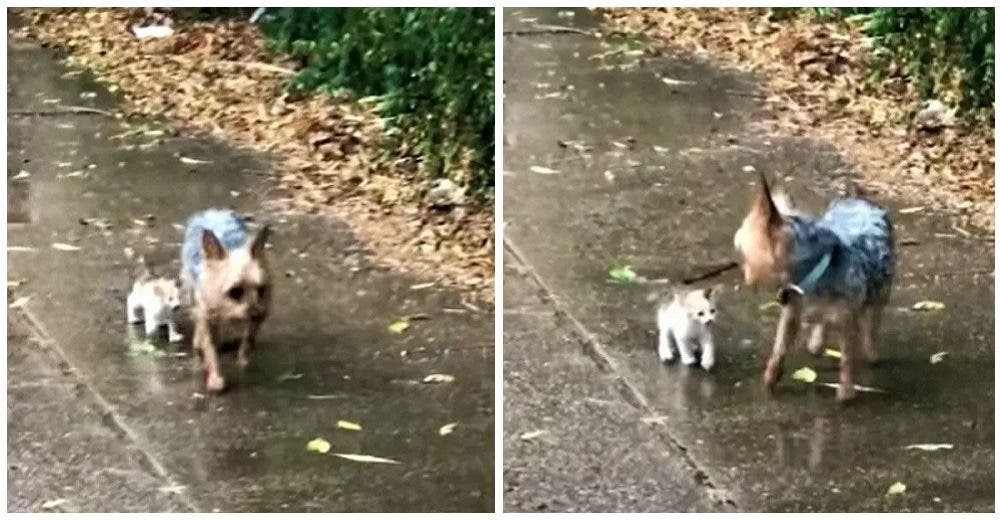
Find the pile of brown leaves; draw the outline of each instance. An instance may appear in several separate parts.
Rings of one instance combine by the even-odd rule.
[[[163,117],[185,129],[209,132],[242,146],[272,154],[281,184],[291,195],[287,208],[312,212],[333,212],[344,218],[375,251],[381,261],[424,277],[434,277],[439,284],[464,288],[491,302],[493,297],[493,205],[464,204],[438,210],[420,201],[428,182],[418,174],[414,159],[402,158],[390,164],[378,159],[383,131],[374,110],[357,102],[315,93],[293,98],[283,91],[281,81],[294,72],[287,58],[268,51],[259,29],[247,23],[234,21],[175,22],[173,35],[164,38],[139,40],[129,29],[148,16],[140,9],[28,9],[18,11],[26,19],[25,35],[67,51],[69,65],[92,69],[102,81],[113,84],[123,96],[130,113]]]
[[[756,8],[668,8],[656,9],[618,8],[604,10],[610,22],[623,31],[643,33],[665,47],[694,52],[699,55],[754,74],[761,79],[767,96],[758,121],[753,122],[765,130],[829,139],[860,164],[865,188],[877,192],[894,195],[929,209],[941,209],[957,215],[956,226],[976,227],[992,232],[994,228],[994,130],[992,124],[968,125],[959,124],[926,128],[913,122],[922,102],[907,78],[900,73],[891,74],[878,86],[865,82],[870,54],[860,24],[847,21],[825,21],[804,15],[778,21],[771,10]]]

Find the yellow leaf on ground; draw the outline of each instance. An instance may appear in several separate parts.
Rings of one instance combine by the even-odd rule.
[[[793,379],[807,383],[812,383],[816,381],[817,376],[816,372],[812,369],[808,367],[803,367],[793,372],[792,377]]]
[[[833,349],[828,348],[824,350],[824,355],[828,356],[829,357],[837,359],[841,359],[842,355],[840,351]]]
[[[82,248],[72,245],[63,243],[54,243],[50,246],[54,249],[62,251],[78,251]]]
[[[888,488],[887,495],[896,495],[904,493],[907,489],[906,485],[900,482],[896,482]]]
[[[400,334],[404,331],[410,326],[408,322],[405,318],[400,318],[393,322],[389,326],[389,330],[396,334]]]
[[[930,364],[937,364],[943,361],[948,352],[942,351],[943,352],[938,352],[930,356]]]
[[[913,310],[923,311],[932,310],[940,310],[945,308],[945,304],[941,302],[935,301],[922,301],[915,303],[912,307]]]
[[[331,447],[330,443],[324,439],[318,437],[308,442],[306,446],[307,451],[322,453],[327,453],[330,451]]]
[[[363,429],[359,424],[353,422],[342,420],[338,420],[337,424],[337,428],[354,431],[359,431]]]

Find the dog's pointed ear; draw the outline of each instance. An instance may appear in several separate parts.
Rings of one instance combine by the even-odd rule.
[[[212,260],[221,260],[225,259],[227,255],[225,249],[212,231],[205,229],[202,234],[202,248],[205,259]]]
[[[774,202],[768,182],[763,172],[759,172],[759,180],[752,204],[752,211],[767,219],[768,227],[773,228],[780,226],[783,222],[780,214]]]
[[[256,259],[260,258],[264,251],[267,240],[270,234],[270,225],[264,225],[256,234],[251,244],[251,256]]]

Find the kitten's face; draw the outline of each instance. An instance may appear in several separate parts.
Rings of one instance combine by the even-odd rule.
[[[681,302],[690,319],[698,322],[705,326],[711,326],[714,322],[717,313],[716,304],[716,300],[718,289],[707,289],[687,292]]]
[[[177,281],[160,278],[153,281],[153,293],[159,298],[166,308],[173,310],[179,309],[180,305],[181,291]]]
[[[210,232],[206,232],[203,242],[204,262],[204,269],[199,290],[202,302],[211,317],[223,320],[246,321],[261,321],[268,315],[271,296],[270,291],[270,274],[263,251],[267,233],[265,228],[242,248],[226,252]]]

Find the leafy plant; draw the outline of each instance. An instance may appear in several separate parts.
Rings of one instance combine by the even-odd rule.
[[[299,58],[302,67],[286,86],[293,91],[324,89],[334,94],[346,89],[361,97],[378,96],[380,113],[390,129],[388,134],[395,137],[394,146],[409,148],[423,158],[423,171],[431,177],[446,177],[482,196],[494,185],[494,14],[492,8],[269,8],[262,20],[265,33],[275,48]]]
[[[809,8],[819,16],[857,15],[862,14],[868,17],[864,32],[874,39],[875,49],[872,65],[872,78],[878,80],[896,68],[912,79],[923,97],[952,98],[965,113],[992,106],[995,94],[995,26],[993,8]]]

